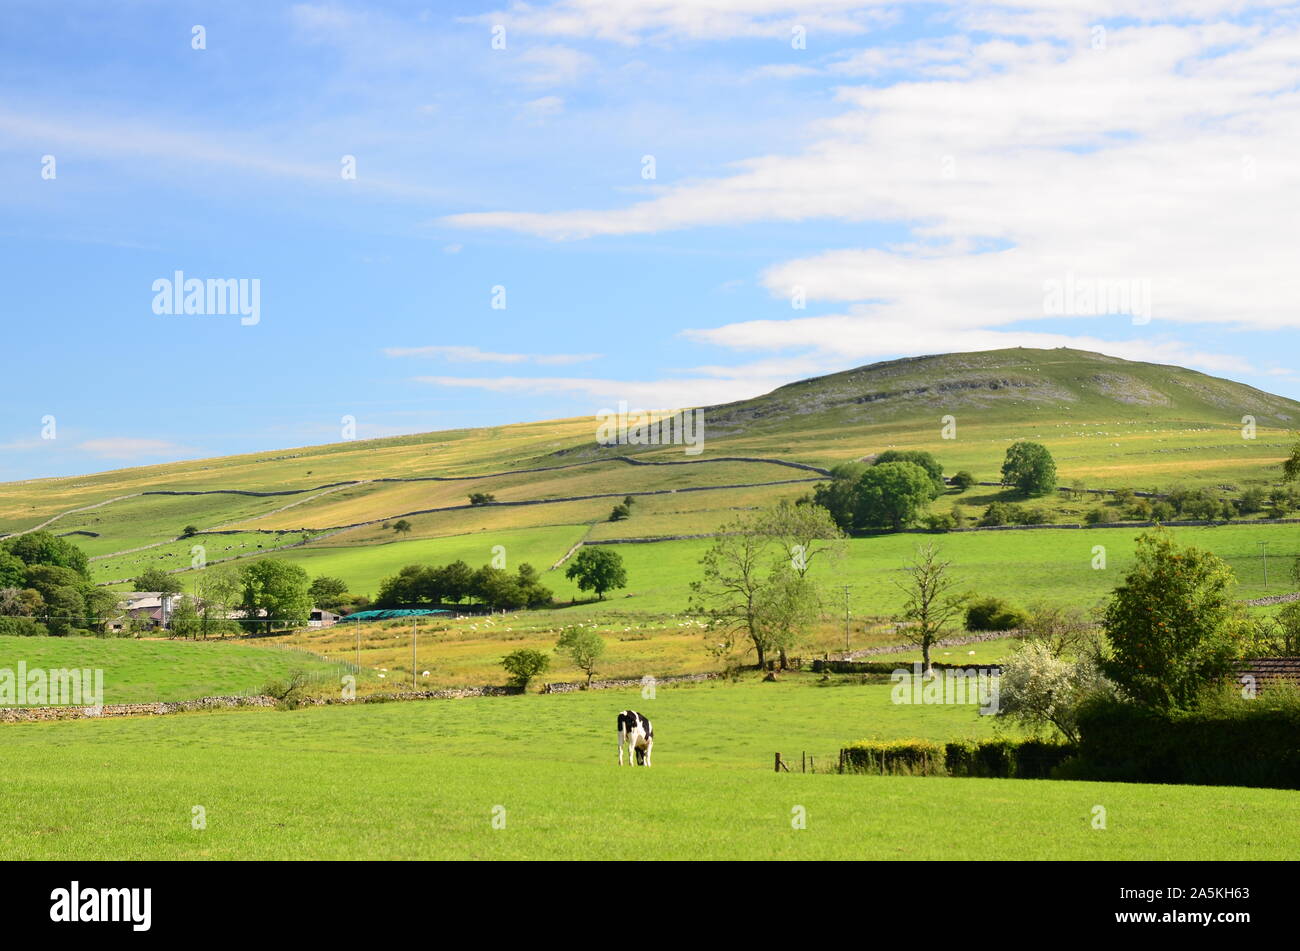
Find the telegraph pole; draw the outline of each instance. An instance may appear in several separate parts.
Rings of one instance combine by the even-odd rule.
[[[850,614],[849,597],[850,585],[841,585],[844,593],[844,621],[845,651],[848,652],[850,648]]]
[[[417,627],[418,623],[417,618],[413,615],[412,620],[412,685],[414,690],[417,684],[417,648],[418,634]]]
[[[1263,564],[1264,586],[1268,587],[1267,553],[1267,541],[1260,541],[1258,544],[1260,545],[1262,553]]]

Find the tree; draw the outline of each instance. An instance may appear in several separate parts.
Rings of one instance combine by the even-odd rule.
[[[159,592],[165,595],[180,593],[184,588],[176,576],[158,567],[148,567],[132,581],[136,590],[142,592]]]
[[[170,628],[171,636],[175,638],[196,639],[202,630],[202,621],[195,600],[188,596],[183,596],[177,600],[172,610],[170,620]]]
[[[919,466],[926,472],[932,483],[932,499],[945,492],[946,486],[943,477],[943,467],[930,452],[915,450],[887,450],[876,457],[873,461],[873,466],[898,462],[909,462]]]
[[[117,593],[103,588],[94,587],[85,592],[84,596],[86,613],[88,622],[102,634],[110,622],[120,615],[119,606],[119,597]]]
[[[307,572],[299,565],[277,559],[263,559],[244,566],[240,571],[240,581],[243,589],[242,608],[246,617],[253,619],[265,615],[265,630],[269,633],[276,622],[305,624],[312,609]]]
[[[821,600],[812,581],[785,563],[781,563],[769,574],[757,593],[754,608],[755,643],[761,645],[764,653],[778,651],[781,669],[787,668],[787,652],[798,645],[809,627],[817,621],[821,611]]]
[[[1202,688],[1227,676],[1239,651],[1245,618],[1231,596],[1237,582],[1229,566],[1214,554],[1197,548],[1179,546],[1166,529],[1157,528],[1138,537],[1135,567],[1114,592],[1106,608],[1103,623],[1113,654],[1102,663],[1102,670],[1131,700],[1153,709],[1187,709],[1194,705]]]
[[[868,469],[858,480],[856,491],[854,528],[889,527],[896,531],[912,522],[933,498],[933,482],[925,470],[913,462],[904,461],[885,463]]]
[[[526,691],[530,681],[549,668],[550,658],[546,653],[532,649],[519,649],[505,656],[500,662],[510,676],[510,684]]]
[[[828,510],[819,505],[793,505],[784,500],[759,514],[755,527],[756,531],[779,545],[793,570],[801,577],[805,577],[815,557],[829,552],[833,557],[843,553],[842,545],[836,544],[842,540],[843,535]]]
[[[396,534],[409,534],[412,529],[411,523],[405,519],[400,519],[391,526]]]
[[[1297,441],[1291,451],[1290,455],[1283,464],[1283,477],[1284,481],[1289,482],[1300,480],[1300,441]]]
[[[948,573],[952,563],[940,560],[938,549],[932,544],[918,548],[915,560],[905,567],[909,576],[907,582],[894,582],[906,597],[902,616],[912,623],[901,628],[899,633],[907,640],[921,648],[925,673],[931,672],[930,650],[935,641],[939,640],[952,620],[960,614],[965,602],[965,597],[951,593],[957,581]]]
[[[8,551],[0,550],[0,588],[17,588],[22,586],[25,582],[27,566],[22,560]]]
[[[1029,496],[1045,494],[1053,490],[1056,484],[1056,466],[1051,454],[1042,444],[1026,441],[1018,441],[1008,448],[1002,468],[1002,480],[1004,484],[1013,486]]]
[[[199,529],[195,525],[191,524],[185,526],[182,531],[181,536],[183,538],[188,538],[198,533]]]
[[[627,574],[621,556],[611,548],[606,547],[583,546],[566,569],[566,578],[577,581],[580,591],[594,590],[602,601],[606,591],[625,587],[627,583]]]
[[[631,513],[629,506],[625,502],[614,506],[607,521],[619,521],[629,518]]]
[[[495,502],[495,498],[493,494],[489,493],[478,492],[469,494],[468,498],[471,505],[476,506],[490,504]]]
[[[729,664],[739,638],[747,638],[756,652],[759,667],[764,666],[766,645],[758,617],[760,591],[766,583],[770,557],[769,538],[755,531],[752,523],[742,518],[725,525],[701,560],[703,579],[692,583],[692,609],[710,616],[706,637],[721,636],[721,640],[711,640],[709,651]]]
[[[816,485],[810,502],[827,510],[831,517],[842,532],[848,532],[854,529],[857,483],[862,474],[871,468],[865,464],[857,462],[839,464],[830,470],[832,480]]]
[[[567,654],[574,666],[586,673],[587,678],[586,683],[589,688],[595,668],[605,649],[604,639],[594,630],[577,626],[570,626],[563,631],[556,645],[556,650]]]
[[[457,560],[439,569],[439,581],[443,598],[449,602],[459,604],[469,594],[472,583],[473,571],[463,560]]]
[[[347,583],[341,579],[324,576],[319,576],[313,580],[309,588],[308,593],[316,606],[332,611],[342,603],[348,592]]]
[[[227,618],[240,602],[243,589],[239,571],[232,565],[206,567],[198,573],[194,585],[195,594],[199,601],[201,635],[205,640],[215,628],[220,628],[224,634],[226,628],[233,626]]]
[[[8,551],[29,566],[48,565],[72,569],[84,580],[89,580],[88,559],[84,552],[72,542],[46,531],[36,531],[13,537],[0,542],[0,550]]]
[[[964,492],[974,485],[976,481],[972,473],[966,470],[960,470],[952,477],[952,485],[960,492]]]
[[[1074,660],[1067,660],[1053,653],[1045,642],[1035,640],[1022,643],[1003,662],[999,681],[998,714],[1018,720],[1032,732],[1054,727],[1070,744],[1079,742],[1078,711],[1084,700],[1098,693],[1114,694],[1114,687],[1101,673],[1095,657],[1087,656]]]
[[[46,597],[45,620],[51,634],[57,636],[63,636],[82,626],[85,619],[85,599],[79,586],[62,586],[55,589]]]

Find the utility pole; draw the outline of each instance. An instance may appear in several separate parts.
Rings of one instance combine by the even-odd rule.
[[[850,614],[849,597],[850,585],[841,585],[844,593],[844,619],[845,651],[848,652],[850,648]]]
[[[1264,586],[1268,587],[1267,553],[1267,541],[1260,541],[1258,544],[1260,545],[1262,553],[1263,564]]]
[[[417,631],[418,622],[415,616],[412,616],[412,685],[414,690],[417,683],[417,652],[418,630]]]

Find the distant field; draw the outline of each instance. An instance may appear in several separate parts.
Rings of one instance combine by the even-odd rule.
[[[259,692],[268,681],[282,678],[295,669],[333,680],[339,665],[294,652],[280,649],[269,645],[215,641],[179,641],[73,637],[0,637],[0,668],[15,670],[21,660],[30,669],[87,668],[104,670],[104,702],[109,704],[195,699],[199,697]]]
[[[991,725],[968,707],[900,707],[889,703],[889,685],[796,683],[661,687],[653,700],[631,691],[306,709],[294,712],[240,711],[95,722],[8,725],[0,731],[6,781],[0,831],[11,859],[168,859],[527,858],[966,859],[1290,859],[1300,850],[1300,829],[1293,821],[1300,797],[1295,791],[1067,782],[773,774],[771,757],[778,749],[797,764],[805,751],[829,769],[842,745],[861,738],[989,736]],[[617,769],[614,714],[630,705],[648,714],[656,725],[653,769]],[[1108,829],[1094,831],[1089,820],[1097,803],[1107,808]],[[639,802],[636,822],[611,822],[630,801]],[[204,808],[206,829],[191,828],[195,805]],[[103,809],[104,789],[113,790],[114,809]],[[791,828],[801,809],[807,828]]]

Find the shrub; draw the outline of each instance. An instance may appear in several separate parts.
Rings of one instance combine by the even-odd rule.
[[[1108,521],[1108,515],[1103,508],[1097,507],[1088,511],[1085,516],[1085,523],[1091,525],[1101,524]]]
[[[283,680],[278,679],[268,682],[262,692],[273,698],[276,702],[277,709],[288,710],[295,709],[301,701],[303,692],[309,681],[306,672],[300,669],[295,669]]]
[[[886,741],[863,741],[846,748],[842,752],[845,770],[857,772],[870,772],[893,775],[946,775],[945,748],[936,742],[919,739]]]
[[[46,626],[29,617],[8,617],[0,616],[0,635],[9,636],[48,636],[49,632]]]
[[[980,631],[1006,631],[1021,627],[1027,620],[1026,614],[1021,610],[1010,605],[999,597],[986,597],[972,602],[967,608],[965,626],[967,630]]]
[[[505,656],[500,663],[510,676],[510,685],[526,690],[530,681],[548,669],[550,664],[550,657],[545,653],[532,649],[519,649]]]
[[[1055,656],[1044,641],[1030,641],[1017,648],[1003,663],[999,686],[999,715],[1015,719],[1032,731],[1055,730],[1070,743],[1078,742],[1078,712],[1084,701],[1095,693],[1114,693],[1114,687],[1100,674],[1095,660],[1087,657],[1072,661]]]
[[[1080,751],[1077,773],[1093,780],[1273,787],[1300,790],[1300,748],[1295,739],[1300,733],[1300,693],[1292,686],[1271,686],[1248,701],[1232,691],[1208,693],[1199,709],[1160,711],[1112,699],[1097,698],[1084,704],[1079,713]]]
[[[969,471],[963,470],[959,470],[952,478],[952,484],[960,492],[964,492],[976,483],[975,477]]]
[[[943,744],[918,739],[889,741],[861,741],[843,749],[840,757],[845,771],[891,775],[936,776],[998,778],[1048,778],[1075,753],[1074,747],[1064,744],[1032,740],[997,739],[980,741],[956,741]]]

